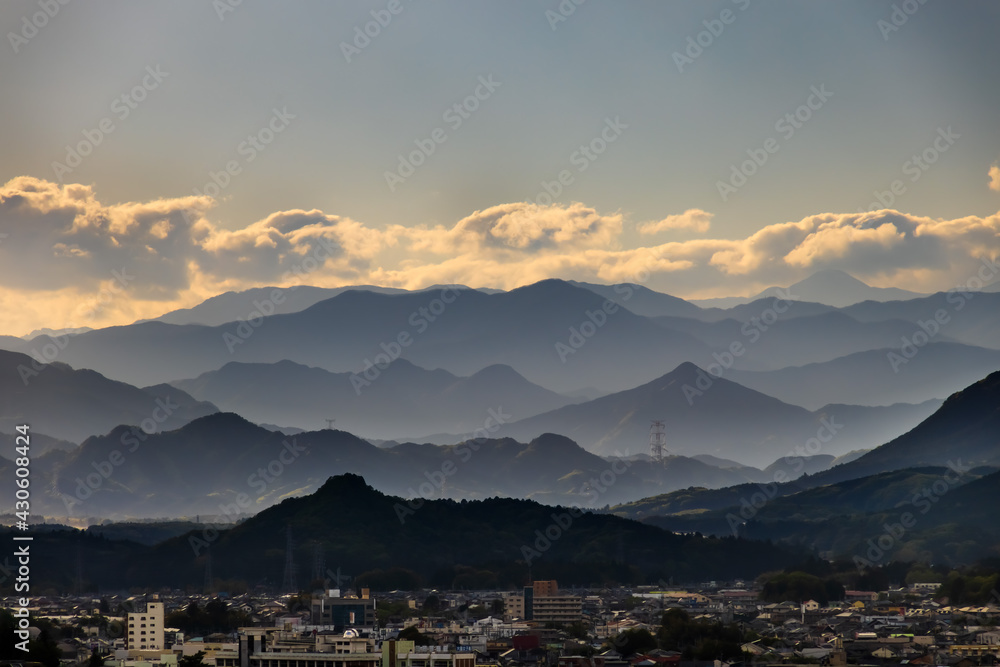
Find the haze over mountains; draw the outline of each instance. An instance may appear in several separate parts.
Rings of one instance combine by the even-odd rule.
[[[715,379],[692,363],[685,363],[670,373],[642,386],[582,403],[563,407],[501,427],[500,434],[523,440],[544,432],[562,433],[574,439],[587,449],[605,455],[633,453],[647,443],[651,420],[663,420],[667,425],[667,445],[670,453],[689,456],[708,454],[762,467],[797,450],[830,420],[843,425],[833,436],[824,453],[837,455],[862,447],[878,446],[887,432],[897,436],[935,411],[935,402],[920,406],[899,405],[887,408],[868,408],[832,406],[814,413],[742,386],[725,378]]]
[[[288,424],[314,429],[322,428],[327,418],[335,418],[338,428],[376,439],[406,438],[420,433],[440,432],[469,433],[483,428],[489,409],[501,409],[515,419],[564,406],[573,400],[530,383],[507,365],[491,365],[468,377],[457,377],[444,370],[428,371],[399,358],[372,381],[351,373],[335,373],[286,361],[269,364],[228,363],[219,370],[207,372],[193,379],[174,381],[172,385],[202,400],[209,401],[224,410],[238,413],[256,422]]]
[[[1000,348],[1000,294],[941,294],[912,301],[883,304],[861,303],[838,311],[831,306],[769,299],[727,310],[693,310],[690,304],[631,285],[611,286],[603,292],[619,297],[614,303],[587,289],[551,279],[506,293],[489,294],[469,289],[393,294],[350,290],[293,313],[210,326],[147,322],[72,335],[57,359],[141,386],[192,378],[231,362],[274,363],[285,360],[341,373],[358,373],[396,354],[427,370],[440,368],[458,376],[469,376],[493,364],[506,364],[530,381],[552,391],[569,394],[590,387],[605,393],[632,388],[660,376],[687,360],[707,369],[721,355],[734,370],[770,371],[832,361],[864,351],[902,349],[915,337],[918,343],[956,342],[970,346],[961,363],[988,370],[996,364],[990,351]],[[58,342],[42,335],[32,341],[10,342],[10,349],[35,353]],[[943,398],[956,388],[954,382],[923,398]],[[631,302],[642,312],[674,313],[646,318],[627,309]],[[827,402],[855,403],[841,394],[827,397]],[[938,328],[927,339],[919,323]],[[899,378],[899,389],[914,384]],[[730,346],[740,351],[727,360]],[[947,318],[941,325],[935,324],[935,317]]]
[[[482,498],[497,495],[592,507],[617,504],[695,486],[713,488],[797,478],[841,480],[940,460],[903,452],[872,468],[890,442],[933,441],[921,424],[934,423],[942,400],[1000,368],[1000,293],[951,293],[885,303],[864,302],[844,307],[771,297],[726,309],[706,308],[634,284],[602,285],[549,280],[508,292],[443,287],[417,292],[376,288],[286,290],[280,313],[258,318],[246,305],[268,311],[269,288],[223,295],[152,321],[65,336],[41,335],[30,341],[6,337],[3,343],[22,352],[0,352],[3,404],[0,433],[28,420],[45,449],[32,470],[47,491],[38,495],[38,511],[75,517],[182,516],[213,513],[248,492],[247,515],[284,498],[314,491],[330,474],[360,473],[384,492],[413,497],[429,483],[431,497]],[[663,421],[668,455],[660,462],[648,457],[652,421]],[[293,457],[274,480],[264,481],[260,465]],[[595,482],[613,466],[616,483],[601,491]],[[836,458],[856,450],[874,450],[847,464]],[[290,437],[253,423],[289,427]],[[10,463],[2,464],[0,478],[14,474]]]
[[[43,366],[28,355],[0,350],[0,432],[13,432],[15,426],[25,423],[35,426],[40,433],[60,439],[79,442],[91,435],[105,433],[121,424],[140,424],[147,420],[162,429],[176,428],[195,418],[218,412],[218,408],[206,402],[201,402],[170,386],[153,386],[142,389],[120,382],[111,380],[94,371],[85,369],[76,370],[65,364],[57,363]]]
[[[531,498],[545,503],[595,507],[624,502],[694,483],[715,487],[767,479],[767,473],[753,468],[725,469],[687,457],[673,457],[662,463],[641,458],[610,460],[591,454],[563,435],[545,434],[524,443],[508,438],[478,437],[453,446],[405,443],[392,447],[378,447],[344,431],[323,429],[288,436],[253,424],[233,413],[218,413],[195,420],[176,430],[148,432],[133,426],[119,426],[106,435],[90,437],[73,450],[55,450],[33,461],[32,474],[37,489],[33,507],[39,512],[55,516],[108,518],[221,516],[227,521],[246,517],[285,498],[315,490],[329,475],[351,472],[362,474],[380,489],[408,498],[482,499],[495,496]],[[14,467],[0,457],[0,483],[14,482]]]
[[[881,302],[914,299],[928,295],[894,287],[888,288],[872,287],[841,270],[827,269],[815,273],[807,278],[784,288],[775,286],[765,289],[751,297],[726,297],[710,299],[692,300],[694,304],[704,307],[727,308],[765,298],[778,296],[795,300],[819,303],[837,307],[842,307],[865,301]]]
[[[462,503],[445,500],[427,500],[418,505],[377,490],[355,474],[326,479],[314,493],[288,500],[239,522],[213,523],[151,545],[133,541],[114,526],[77,531],[55,528],[36,530],[33,544],[39,556],[32,559],[33,582],[40,587],[70,587],[73,581],[73,569],[65,567],[64,554],[72,553],[86,565],[88,584],[101,587],[137,586],[182,588],[201,585],[209,557],[216,577],[275,585],[282,579],[289,533],[295,538],[290,557],[297,563],[314,562],[317,551],[325,555],[326,562],[354,575],[401,574],[390,586],[385,578],[368,583],[376,590],[430,586],[467,589],[514,588],[533,575],[559,579],[564,586],[606,582],[639,583],[656,579],[704,580],[711,576],[749,579],[772,567],[788,565],[803,557],[800,552],[760,542],[677,534],[627,519],[582,511],[572,507],[552,507],[527,500],[498,498]],[[539,531],[550,531],[554,521],[560,521],[559,538],[537,548]],[[161,527],[175,533],[185,527],[169,523]],[[141,532],[146,535],[164,531],[152,525]]]
[[[868,538],[877,538],[907,511],[916,520],[892,541],[891,557],[937,561],[965,562],[994,553],[1000,537],[992,520],[985,518],[1000,494],[1000,372],[996,372],[949,397],[935,413],[912,430],[854,460],[788,483],[776,475],[768,485],[743,485],[717,490],[689,488],[613,508],[615,513],[676,530],[743,535],[807,546],[837,556],[864,553],[862,546]]]

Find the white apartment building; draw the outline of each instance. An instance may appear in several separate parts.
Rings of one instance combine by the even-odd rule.
[[[162,602],[149,602],[145,612],[129,612],[127,618],[127,648],[131,650],[164,650],[164,607]]]

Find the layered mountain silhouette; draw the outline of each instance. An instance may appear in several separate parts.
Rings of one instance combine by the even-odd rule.
[[[406,294],[407,290],[366,285],[361,285],[338,288],[323,288],[306,285],[286,287],[262,287],[239,291],[229,291],[210,298],[193,307],[171,311],[153,319],[160,322],[179,325],[192,324],[215,326],[250,318],[255,311],[259,311],[264,303],[271,305],[275,314],[284,314],[302,311],[320,301],[330,298],[349,290],[367,291],[385,294]]]
[[[801,545],[838,557],[866,554],[863,545],[885,533],[885,525],[899,523],[904,512],[911,516],[904,539],[895,536],[890,558],[967,562],[994,552],[1000,537],[987,517],[1000,490],[1000,372],[996,372],[949,397],[936,412],[912,430],[858,458],[794,481],[782,483],[777,476],[766,485],[751,484],[716,490],[692,488],[660,495],[612,509],[616,514],[644,520],[676,530],[695,530],[718,534],[735,533]]]
[[[233,413],[216,413],[193,421],[174,431],[147,433],[137,426],[118,426],[106,435],[90,437],[71,451],[55,449],[33,461],[32,474],[39,491],[32,499],[35,511],[54,516],[121,518],[180,517],[234,514],[243,519],[282,499],[312,491],[329,475],[348,473],[364,474],[381,490],[410,498],[480,499],[494,496],[530,498],[550,504],[571,504],[583,507],[603,507],[695,484],[718,487],[766,479],[769,473],[753,468],[724,469],[688,457],[672,456],[661,462],[641,458],[607,459],[594,455],[564,436],[547,433],[523,442],[484,435],[449,446],[407,443],[380,448],[344,431],[324,429],[287,435],[255,425]],[[13,465],[0,466],[0,483],[13,481]]]
[[[807,314],[797,309],[809,304],[789,304],[775,321],[773,311],[764,320],[761,315],[772,309],[773,302],[759,302],[759,308],[741,309],[739,313],[744,319],[728,318],[709,322],[696,319],[672,317],[659,317],[654,320],[670,329],[690,334],[717,350],[728,350],[735,341],[742,346],[742,352],[733,358],[733,368],[744,370],[773,370],[813,363],[829,361],[854,353],[899,346],[903,338],[914,334],[915,324],[902,320],[889,320],[862,322],[840,311],[830,310],[817,314]],[[716,360],[709,355],[706,359],[692,361],[704,366]],[[942,341],[951,340],[942,334],[935,340]]]
[[[634,283],[623,283],[611,285],[602,285],[591,283],[572,281],[566,281],[570,284],[587,289],[606,299],[610,299],[638,315],[649,317],[667,316],[697,318],[701,315],[701,309],[697,306],[677,297],[662,293]]]
[[[423,368],[441,368],[464,377],[494,363],[509,365],[530,381],[558,392],[592,386],[615,390],[634,385],[637,379],[652,379],[649,367],[672,367],[689,358],[704,356],[709,347],[690,335],[666,329],[588,290],[557,280],[549,280],[495,295],[466,289],[388,295],[362,291],[348,291],[299,312],[210,327],[149,322],[73,335],[58,360],[90,368],[134,384],[151,384],[191,377],[233,361],[271,363],[287,359],[337,372],[360,372],[398,355]],[[44,345],[44,336],[32,342]]]
[[[231,363],[193,379],[171,383],[199,399],[211,402],[224,410],[235,412],[253,421],[286,424],[315,429],[321,428],[327,418],[335,418],[337,427],[368,438],[383,439],[403,438],[424,432],[449,432],[470,434],[483,427],[491,417],[490,410],[506,419],[525,417],[569,404],[572,400],[531,383],[508,366],[498,365],[489,366],[468,377],[458,377],[444,370],[425,370],[399,358],[378,374],[335,373],[287,361],[270,364]]]
[[[237,524],[212,524],[151,546],[125,540],[110,541],[100,529],[88,532],[55,528],[35,531],[38,559],[32,558],[32,580],[38,587],[71,587],[75,573],[65,566],[65,553],[74,553],[86,565],[86,583],[96,587],[131,586],[181,588],[203,582],[210,549],[213,573],[226,580],[279,585],[283,578],[288,537],[293,537],[292,562],[299,565],[314,561],[316,553],[378,592],[403,579],[407,587],[434,586],[445,588],[513,588],[530,576],[559,577],[562,585],[637,584],[670,579],[698,581],[711,577],[751,579],[767,569],[786,566],[803,557],[798,552],[764,543],[676,534],[631,520],[523,500],[495,498],[477,501],[426,500],[418,504],[377,491],[356,475],[340,475],[323,481],[311,495],[287,500]]]
[[[664,421],[668,450],[673,454],[691,456],[706,454],[763,468],[777,459],[802,450],[809,439],[815,439],[826,421],[833,419],[837,433],[825,435],[824,454],[846,453],[852,449],[873,447],[910,428],[933,411],[935,404],[874,409],[831,405],[814,413],[798,406],[786,403],[722,377],[718,379],[691,363],[684,363],[671,372],[641,386],[581,403],[567,406],[503,426],[500,433],[523,441],[544,432],[562,433],[574,439],[588,450],[604,455],[645,452],[649,450],[649,432],[652,421]]]
[[[687,513],[651,515],[645,522],[676,531],[695,531],[715,535],[736,535],[808,549],[832,559],[852,560],[862,568],[883,565],[891,560],[958,563],[967,563],[992,555],[1000,544],[1000,532],[989,518],[990,504],[1000,498],[1000,472],[995,468],[974,468],[958,474],[949,467],[920,467],[884,473],[791,492],[791,484],[770,498],[758,487],[739,487],[740,494],[729,493],[725,506],[696,512],[689,502]],[[615,509],[616,513],[632,516],[641,512],[636,505]],[[684,499],[675,496],[670,504],[681,507]],[[644,509],[666,509],[666,503],[657,508],[650,506]],[[885,538],[890,526],[893,539]]]
[[[847,403],[873,406],[900,403],[920,403],[934,399],[941,399],[979,379],[986,373],[1000,368],[1000,351],[956,343],[931,342],[921,347],[905,348],[899,347],[859,352],[825,362],[768,371],[732,370],[726,376],[734,381],[785,401],[813,409],[832,403]]]
[[[836,307],[842,307],[865,301],[876,301],[880,302],[913,299],[927,295],[895,287],[885,288],[873,287],[843,271],[834,269],[820,270],[803,280],[797,282],[786,288],[770,287],[751,297],[727,297],[691,301],[699,306],[727,308],[763,298],[789,294],[796,300],[820,303]]]
[[[111,380],[92,370],[76,369],[59,362],[44,364],[27,355],[0,349],[0,431],[13,432],[16,425],[27,423],[33,431],[60,440],[79,442],[91,435],[106,433],[121,423],[147,424],[158,429],[174,429],[192,420],[219,411],[214,405],[196,399],[170,386],[153,386],[143,389],[121,382]]]
[[[816,481],[822,483],[828,480],[846,479],[909,466],[940,466],[960,462],[970,466],[1000,465],[1000,372],[994,372],[981,380],[951,395],[936,412],[910,431],[852,461],[817,476]]]
[[[1000,349],[1000,292],[969,292],[956,289],[916,299],[883,303],[863,302],[844,308],[844,313],[862,322],[871,322],[891,320],[905,320],[915,325],[908,338],[928,333],[931,342],[947,339],[992,349]]]

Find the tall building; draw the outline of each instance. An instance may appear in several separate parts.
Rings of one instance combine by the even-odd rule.
[[[582,597],[559,593],[556,580],[533,582],[532,586],[525,586],[521,594],[509,594],[505,596],[505,612],[507,617],[543,623],[549,622],[566,624],[582,620]]]
[[[362,589],[362,597],[340,597],[340,591],[334,588],[321,597],[311,600],[311,624],[322,626],[331,626],[337,632],[342,632],[346,629],[351,628],[374,627],[376,620],[375,599],[371,598],[367,589]]]
[[[556,580],[546,580],[542,581],[534,581],[532,587],[534,597],[550,597],[558,595],[558,586]]]
[[[149,602],[144,612],[129,612],[127,616],[127,648],[134,650],[164,650],[164,610],[163,603],[157,602]]]

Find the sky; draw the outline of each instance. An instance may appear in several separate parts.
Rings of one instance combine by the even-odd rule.
[[[573,0],[297,2],[240,0],[84,3],[79,0],[13,0],[0,4],[0,82],[0,334],[23,335],[38,327],[111,326],[193,305],[219,292],[265,285],[383,285],[414,289],[441,283],[508,289],[547,278],[636,283],[685,298],[746,295],[771,285],[788,285],[821,269],[840,268],[873,285],[932,292],[966,284],[982,261],[1000,256],[999,3],[964,0],[656,1]]]

